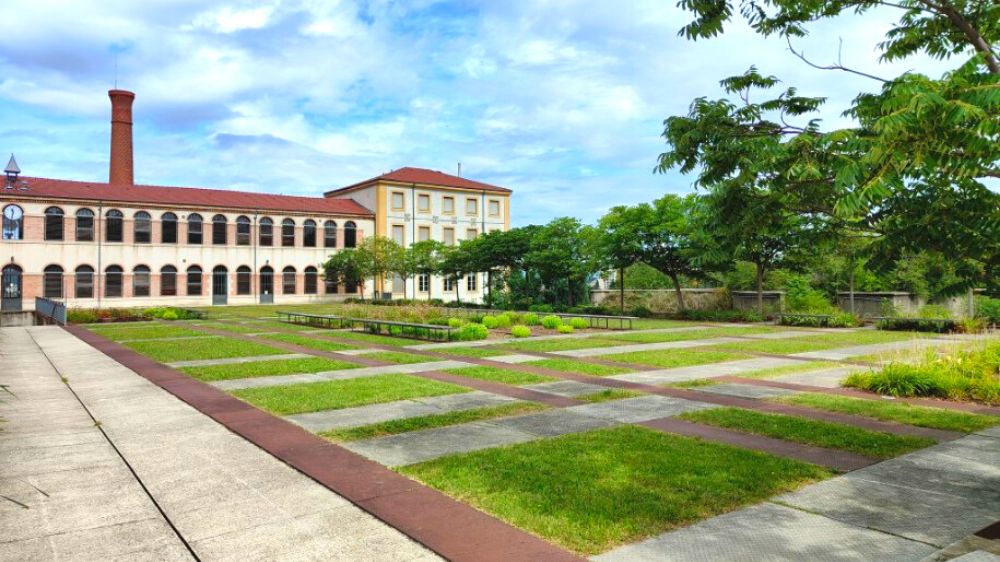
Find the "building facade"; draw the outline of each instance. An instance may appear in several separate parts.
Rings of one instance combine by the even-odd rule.
[[[316,197],[297,197],[225,190],[137,185],[133,183],[132,132],[132,92],[111,90],[112,129],[109,182],[84,182],[22,176],[12,155],[0,193],[2,228],[0,239],[0,308],[5,311],[32,310],[35,297],[42,296],[68,303],[70,307],[197,306],[235,304],[320,302],[361,295],[373,296],[374,283],[351,287],[324,278],[322,265],[333,252],[356,246],[366,235],[390,236],[405,245],[426,236],[450,243],[509,226],[509,190],[429,170],[405,168]],[[402,283],[392,283],[393,298],[432,296],[446,299],[454,297],[441,280],[414,282],[409,295]],[[460,290],[462,300],[480,300],[484,291],[477,275]]]

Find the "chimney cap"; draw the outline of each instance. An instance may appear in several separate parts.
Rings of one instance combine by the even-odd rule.
[[[135,93],[127,90],[117,89],[112,89],[108,91],[109,96],[113,97],[120,96],[124,96],[132,98],[135,98]]]
[[[17,163],[13,153],[12,153],[8,163],[4,171],[7,175],[15,175],[20,174],[21,171]]]

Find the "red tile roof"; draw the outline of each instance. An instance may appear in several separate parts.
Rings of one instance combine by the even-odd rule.
[[[366,185],[380,180],[384,180],[405,183],[415,183],[446,187],[461,188],[479,191],[489,191],[501,193],[511,193],[510,189],[492,185],[428,169],[408,167],[404,167],[385,174],[344,187],[327,192],[327,195],[334,194]]]
[[[21,198],[50,198],[112,203],[146,204],[157,206],[188,206],[284,212],[371,216],[373,212],[351,199],[277,195],[251,192],[196,188],[114,184],[63,180],[22,176],[17,182],[15,189],[0,189],[0,195],[11,195]]]

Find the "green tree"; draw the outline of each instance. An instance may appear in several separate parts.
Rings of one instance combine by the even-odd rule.
[[[386,276],[403,273],[405,268],[404,259],[404,249],[394,241],[389,238],[378,236],[364,238],[357,247],[353,255],[356,262],[356,266],[365,278],[373,278],[377,295],[383,293]]]
[[[432,276],[440,273],[442,255],[444,252],[445,247],[443,243],[433,240],[425,240],[414,243],[406,250],[404,258],[405,269],[413,275],[423,275]],[[428,301],[430,298],[430,291],[428,291]]]
[[[440,256],[439,267],[439,271],[443,277],[451,283],[454,289],[456,303],[461,303],[459,288],[460,282],[472,268],[472,261],[467,250],[468,241],[464,241],[456,246],[444,246],[443,251]]]
[[[526,265],[539,276],[549,302],[556,304],[568,303],[571,307],[585,294],[587,278],[597,269],[592,256],[587,250],[592,231],[584,228],[577,219],[565,217],[555,219],[538,229],[532,237],[525,261]]]
[[[324,264],[325,278],[338,283],[355,284],[362,288],[361,295],[362,300],[364,299],[365,289],[365,275],[361,268],[356,254],[357,250],[353,248],[346,248],[331,255]]]

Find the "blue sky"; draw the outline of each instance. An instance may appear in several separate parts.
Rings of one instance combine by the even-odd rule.
[[[0,50],[0,151],[15,153],[25,175],[106,181],[110,108],[106,91],[114,85],[116,60],[118,86],[137,92],[134,110],[136,182],[314,195],[407,165],[453,172],[460,161],[465,176],[514,189],[513,222],[519,226],[570,214],[590,223],[611,206],[691,191],[691,179],[678,174],[654,175],[663,118],[684,113],[695,96],[721,96],[718,80],[756,66],[808,94],[830,97],[823,117],[829,127],[845,122],[840,113],[859,91],[878,88],[875,82],[847,74],[812,69],[793,56],[781,39],[761,39],[739,24],[721,38],[690,43],[676,33],[690,18],[670,1],[454,1],[316,0],[260,2],[76,0],[69,2],[15,0],[5,7]],[[935,75],[951,64],[921,59],[879,65],[876,48],[895,13],[843,17],[817,25],[795,45],[821,64],[841,56],[845,64],[888,77],[910,69]]]

